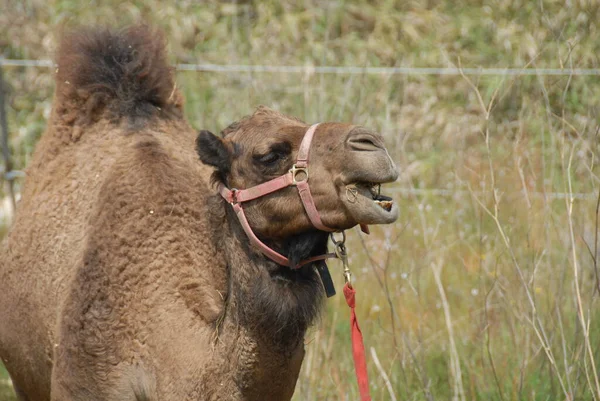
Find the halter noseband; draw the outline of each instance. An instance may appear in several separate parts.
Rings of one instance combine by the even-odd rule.
[[[218,190],[221,196],[232,205],[233,209],[237,216],[243,229],[251,242],[266,256],[280,265],[287,266],[295,269],[312,262],[337,257],[333,252],[309,258],[301,261],[295,266],[290,265],[289,259],[264,244],[254,233],[248,222],[241,204],[258,198],[290,186],[296,186],[306,213],[314,227],[323,231],[333,232],[337,231],[324,225],[315,204],[308,184],[309,174],[308,164],[309,160],[309,151],[314,134],[319,124],[318,123],[311,126],[306,132],[299,148],[296,162],[287,173],[266,182],[247,189],[228,189],[224,184],[220,184]]]

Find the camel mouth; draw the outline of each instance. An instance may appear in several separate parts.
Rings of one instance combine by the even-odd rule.
[[[359,182],[351,184],[345,186],[348,193],[352,196],[358,197],[359,194],[368,199],[370,197],[373,203],[378,206],[387,213],[391,213],[394,207],[394,202],[392,198],[381,193],[381,183],[371,182]]]
[[[397,205],[391,197],[386,195],[382,194],[382,186],[383,182],[360,181],[345,185],[345,195],[342,200],[358,224],[386,224],[393,223],[397,219],[399,214]]]
[[[367,182],[360,182],[353,185],[356,187],[362,187],[369,191],[372,197],[373,202],[387,212],[391,212],[394,204],[393,200],[391,197],[381,194],[381,183]]]

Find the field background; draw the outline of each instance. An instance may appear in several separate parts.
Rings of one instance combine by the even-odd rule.
[[[599,134],[600,76],[490,76],[375,74],[319,74],[309,71],[302,73],[248,73],[179,72],[176,79],[186,98],[188,118],[194,127],[218,131],[262,103],[310,122],[333,120],[349,121],[375,128],[384,135],[402,176],[392,190],[402,212],[395,225],[374,228],[368,238],[353,230],[349,237],[350,259],[358,290],[359,318],[366,342],[373,400],[600,400],[599,368],[600,325],[598,267]],[[593,0],[540,1],[514,0],[478,1],[455,0],[403,1],[290,1],[174,2],[148,1],[0,0],[0,55],[10,59],[50,59],[61,30],[76,25],[121,24],[144,19],[165,30],[173,63],[404,67],[535,68],[600,68],[600,4]],[[348,311],[341,295],[329,300],[321,321],[307,334],[307,354],[293,400],[357,400],[349,337]],[[4,75],[9,88],[8,112],[11,148],[16,168],[24,169],[52,107],[53,79],[51,68],[4,67]],[[0,401],[14,400],[7,373],[0,366]],[[335,260],[329,265],[341,291],[341,267]],[[5,196],[0,218],[10,219],[10,203]]]

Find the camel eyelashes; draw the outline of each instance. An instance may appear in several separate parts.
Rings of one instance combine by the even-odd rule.
[[[279,160],[281,155],[275,152],[271,152],[267,154],[258,158],[258,161],[263,164],[272,164]]]

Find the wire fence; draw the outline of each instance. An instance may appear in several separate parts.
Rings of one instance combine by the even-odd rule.
[[[395,194],[402,196],[413,196],[426,197],[430,196],[439,197],[474,196],[482,198],[491,192],[477,191],[473,191],[462,189],[416,188],[406,188],[400,187],[386,189],[386,193]],[[600,197],[598,193],[577,193],[555,192],[542,192],[538,191],[524,193],[526,192],[522,191],[515,191],[510,193],[510,195],[519,194],[529,197],[550,200],[562,200],[566,199],[581,200],[596,200]]]
[[[193,64],[186,63],[174,65],[178,71],[225,73],[281,73],[296,74],[381,75],[385,76],[398,75],[410,75],[451,76],[455,75],[490,76],[600,76],[600,68],[469,68],[447,67],[383,67],[288,65],[225,64]],[[28,59],[5,59],[0,57],[0,128],[2,132],[2,149],[4,160],[4,165],[0,174],[3,180],[7,185],[12,207],[16,207],[14,188],[14,180],[25,176],[24,172],[12,169],[12,165],[8,142],[8,130],[6,122],[5,103],[2,76],[2,67],[47,68],[56,68],[57,66],[53,61],[45,59],[38,60]],[[485,195],[465,190],[430,188],[422,189],[421,188],[391,188],[390,192],[402,196],[425,196],[448,197],[473,195],[480,196]],[[551,200],[560,199],[596,200],[599,194],[590,193],[531,192],[526,195]]]
[[[472,68],[444,67],[380,67],[338,66],[287,65],[225,64],[175,64],[178,71],[190,71],[224,73],[285,73],[308,74],[331,74],[350,75],[354,74],[379,75],[459,75],[490,76],[600,76],[600,68]],[[57,66],[50,60],[26,60],[0,59],[0,66],[17,67],[51,68]]]

